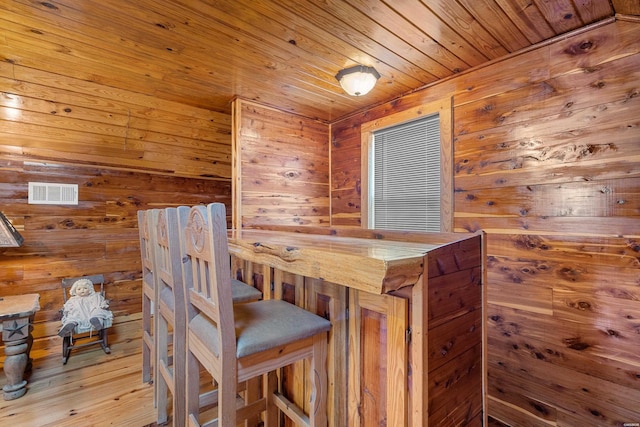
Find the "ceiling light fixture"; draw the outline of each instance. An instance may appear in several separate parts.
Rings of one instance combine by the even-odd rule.
[[[375,86],[376,82],[380,77],[380,74],[374,68],[361,65],[357,65],[346,69],[340,70],[336,76],[335,76],[346,93],[352,96],[361,96],[367,94]]]

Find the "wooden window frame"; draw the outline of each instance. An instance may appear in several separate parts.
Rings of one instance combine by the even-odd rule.
[[[370,228],[369,219],[370,186],[372,150],[374,132],[393,126],[399,125],[416,119],[434,114],[439,114],[440,127],[441,173],[441,196],[440,200],[441,204],[440,210],[441,232],[453,232],[453,164],[452,123],[452,98],[444,98],[368,122],[361,124],[361,169],[362,173],[361,192],[361,222],[363,228]]]

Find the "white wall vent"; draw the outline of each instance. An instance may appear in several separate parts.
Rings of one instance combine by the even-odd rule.
[[[34,182],[29,182],[28,193],[28,204],[48,204],[71,205],[78,205],[78,184],[72,184],[48,183]]]

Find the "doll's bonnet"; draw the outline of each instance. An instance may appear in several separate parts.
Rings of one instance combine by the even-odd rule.
[[[96,293],[93,284],[94,283],[87,279],[80,279],[73,283],[71,287],[69,292],[70,296],[74,296],[76,295],[76,291],[78,287],[87,286],[90,290],[89,295]]]

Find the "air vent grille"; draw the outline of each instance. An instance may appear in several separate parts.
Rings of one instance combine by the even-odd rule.
[[[71,205],[78,205],[78,184],[72,184],[48,183],[36,182],[29,182],[28,197],[28,204],[48,204]]]

